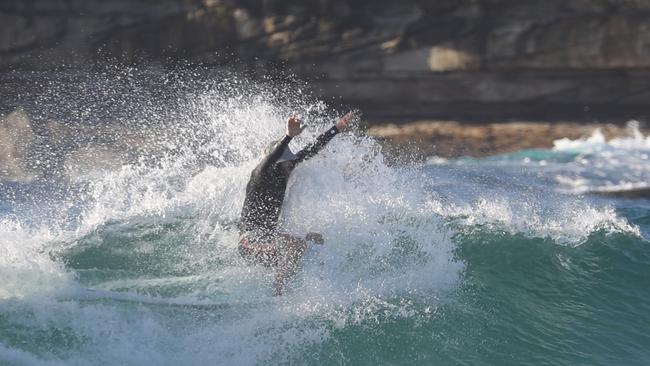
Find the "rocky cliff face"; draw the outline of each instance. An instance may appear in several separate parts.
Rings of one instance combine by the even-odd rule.
[[[650,2],[643,0],[358,0],[354,1],[330,0],[12,0],[0,2],[0,70],[8,71],[0,74],[0,180],[27,181],[56,172],[72,177],[87,162],[86,172],[128,160],[144,147],[147,137],[113,121],[127,103],[119,102],[138,93],[144,106],[152,98],[144,92],[133,93],[133,84],[128,82],[108,94],[100,80],[94,88],[84,88],[73,71],[105,63],[147,63],[154,74],[164,73],[180,62],[266,73],[281,67],[308,80],[315,92],[330,101],[348,103],[363,110],[367,119],[385,119],[392,122],[418,117],[461,120],[494,121],[513,118],[555,120],[562,119],[616,122],[647,118],[650,101]],[[465,154],[481,155],[522,148],[548,146],[557,137],[586,135],[594,126],[551,124],[490,124],[470,126],[449,122],[373,127],[369,133],[399,142],[417,140],[425,153],[453,156]],[[79,89],[55,119],[40,115],[57,108],[56,95],[72,85]],[[97,99],[112,100],[111,112],[91,110]],[[64,82],[47,84],[53,70],[65,69]],[[91,117],[102,122],[101,127],[86,124]],[[48,94],[39,89],[43,84],[49,89]]]
[[[205,64],[228,65],[233,58],[244,60],[239,66],[265,71],[281,65],[312,81],[315,90],[325,97],[341,97],[344,102],[357,105],[378,116],[393,117],[539,118],[618,119],[647,116],[646,106],[650,100],[650,2],[642,0],[401,0],[359,0],[354,2],[338,0],[170,0],[148,1],[110,0],[19,0],[0,3],[0,68],[35,70],[57,67],[87,67],[95,62],[111,59],[129,62],[149,61],[163,66],[180,60]]]

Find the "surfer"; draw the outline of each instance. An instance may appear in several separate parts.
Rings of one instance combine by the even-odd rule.
[[[274,295],[280,295],[284,292],[287,282],[294,274],[306,248],[307,240],[322,245],[323,239],[319,233],[308,233],[303,239],[283,232],[277,227],[277,223],[291,172],[299,163],[315,155],[338,133],[346,130],[351,119],[355,116],[354,112],[349,112],[338,120],[334,126],[319,136],[315,142],[294,154],[289,147],[289,142],[304,130],[301,119],[292,116],[287,120],[286,134],[282,139],[267,148],[261,161],[252,172],[246,188],[246,195],[239,225],[240,234],[239,251],[243,258],[249,262],[276,268],[276,276],[274,284]]]

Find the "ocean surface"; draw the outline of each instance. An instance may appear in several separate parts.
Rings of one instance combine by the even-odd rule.
[[[309,247],[301,267],[286,296],[272,297],[273,270],[247,265],[237,253],[237,224],[247,179],[264,145],[281,136],[287,114],[302,114],[311,126],[291,146],[299,149],[327,128],[341,111],[332,111],[321,102],[295,93],[285,98],[279,89],[260,90],[232,80],[225,84],[202,87],[164,109],[141,102],[152,95],[136,92],[124,100],[136,114],[119,116],[121,123],[149,128],[155,147],[122,164],[78,164],[80,158],[68,160],[63,176],[20,183],[0,181],[0,365],[265,365],[288,364],[343,365],[650,365],[650,200],[621,198],[591,193],[650,188],[650,140],[631,127],[629,137],[606,141],[598,132],[582,140],[557,140],[553,149],[528,150],[487,158],[431,159],[425,162],[386,158],[379,144],[359,130],[336,137],[321,154],[294,170],[280,224],[295,235],[317,230],[325,237],[325,245]],[[58,106],[60,120],[79,118],[80,103],[89,103],[88,116],[101,109],[96,100],[75,99]],[[97,81],[84,97],[115,89]]]

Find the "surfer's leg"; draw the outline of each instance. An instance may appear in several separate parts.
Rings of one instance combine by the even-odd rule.
[[[269,267],[276,267],[278,264],[278,249],[274,243],[269,243],[262,241],[256,241],[253,245],[247,235],[242,235],[240,239],[239,248],[238,248],[241,255],[246,261],[252,264],[258,264]]]
[[[304,254],[306,248],[306,244],[305,240],[286,234],[282,234],[277,238],[278,242],[279,252],[278,264],[274,286],[274,295],[278,296],[283,294],[285,290],[287,282],[295,275],[298,265]]]

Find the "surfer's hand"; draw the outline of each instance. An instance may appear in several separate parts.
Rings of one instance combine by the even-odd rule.
[[[318,233],[311,232],[307,234],[305,238],[306,241],[310,241],[316,244],[322,245],[324,242],[323,236],[322,235]]]
[[[348,129],[348,125],[350,122],[358,117],[358,115],[356,111],[350,111],[339,119],[335,125],[337,129],[339,132],[343,132],[347,130]]]
[[[287,125],[286,134],[291,137],[294,137],[300,134],[304,128],[302,126],[302,122],[299,118],[295,116],[290,116],[287,122]]]

